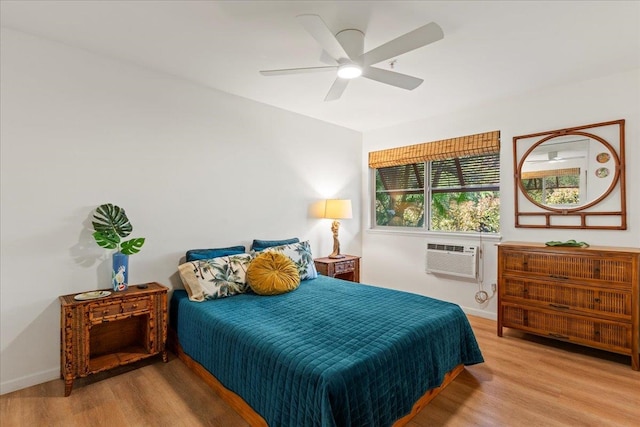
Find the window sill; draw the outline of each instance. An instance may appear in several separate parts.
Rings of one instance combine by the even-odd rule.
[[[419,237],[430,237],[446,239],[461,240],[477,239],[481,238],[483,241],[496,242],[500,242],[502,238],[500,234],[494,233],[466,232],[444,232],[420,230],[415,230],[407,228],[393,229],[383,229],[376,228],[372,229],[367,229],[365,233],[372,234]]]

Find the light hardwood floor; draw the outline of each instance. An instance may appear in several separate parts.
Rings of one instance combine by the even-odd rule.
[[[540,338],[507,329],[503,338],[496,337],[496,323],[490,320],[469,316],[485,359],[485,363],[469,367],[408,425],[412,427],[443,426],[595,426],[640,426],[640,372],[630,370],[630,358]],[[71,395],[65,399],[63,380],[57,380],[0,396],[0,427],[19,426],[217,426],[224,427],[247,426],[243,419],[232,410],[200,379],[193,374],[176,357],[171,357],[167,365],[157,359],[139,364],[138,369],[122,369],[117,373],[104,373],[97,377],[77,380]]]

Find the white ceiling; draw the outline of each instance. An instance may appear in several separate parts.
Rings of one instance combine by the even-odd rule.
[[[360,131],[383,127],[484,104],[493,100],[580,80],[595,78],[640,67],[640,2],[588,1],[216,1],[20,1],[0,0],[2,26],[34,34],[176,76],[216,89]],[[310,13],[320,15],[334,33],[346,28],[355,28],[365,32],[365,52],[429,22],[437,22],[444,30],[444,39],[398,57],[394,70],[424,79],[424,83],[412,92],[362,78],[351,81],[340,100],[327,102],[323,100],[336,75],[331,72],[267,77],[259,75],[258,70],[326,65],[320,61],[321,48],[294,17]],[[376,66],[389,68],[388,62]]]

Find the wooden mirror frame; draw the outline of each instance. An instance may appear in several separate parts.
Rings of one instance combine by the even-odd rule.
[[[514,181],[515,193],[514,205],[515,209],[515,228],[553,228],[576,229],[611,229],[626,230],[626,204],[624,130],[625,119],[619,120],[512,137],[513,139]],[[522,168],[527,157],[535,148],[552,139],[558,137],[572,135],[592,139],[597,141],[610,151],[615,168],[612,181],[607,190],[593,200],[589,200],[583,205],[572,207],[558,207],[548,206],[537,202],[530,198],[522,182]],[[598,206],[605,201],[609,202],[609,206],[602,208]],[[613,210],[609,209],[612,204],[616,205]],[[608,142],[603,135],[611,139]],[[524,153],[519,157],[519,151]],[[612,144],[610,141],[618,139]],[[592,219],[594,223],[587,221]]]

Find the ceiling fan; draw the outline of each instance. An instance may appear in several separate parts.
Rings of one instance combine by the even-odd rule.
[[[346,88],[349,80],[360,76],[383,83],[412,91],[424,81],[418,78],[392,71],[374,67],[373,65],[416,49],[442,39],[444,34],[440,26],[432,22],[394,39],[380,46],[365,53],[364,48],[364,35],[361,31],[353,29],[342,30],[334,36],[320,16],[316,15],[307,14],[296,17],[305,29],[313,36],[323,49],[322,61],[331,65],[325,66],[269,70],[259,71],[263,76],[270,76],[328,71],[337,71],[337,76],[324,101],[338,100]]]

